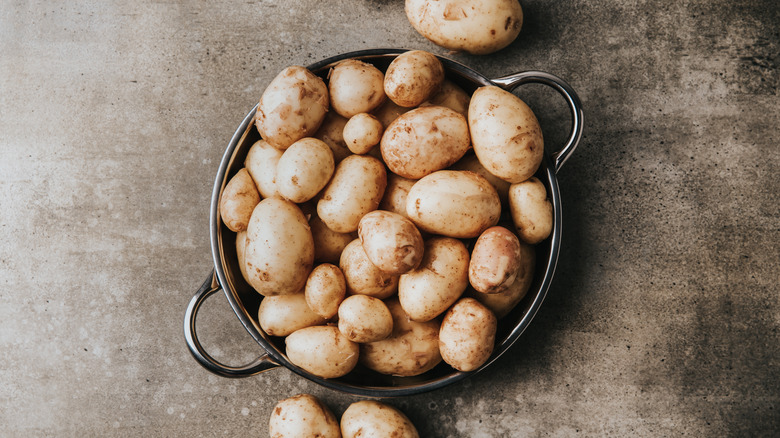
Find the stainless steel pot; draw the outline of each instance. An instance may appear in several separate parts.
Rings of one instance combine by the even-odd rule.
[[[554,223],[551,236],[537,246],[537,265],[534,282],[526,296],[511,313],[500,321],[493,355],[483,366],[472,372],[458,372],[443,363],[426,373],[413,377],[384,376],[359,366],[348,375],[337,379],[322,379],[292,364],[286,357],[283,340],[266,335],[259,326],[257,312],[262,297],[244,281],[237,264],[234,234],[221,223],[218,208],[220,196],[230,177],[241,168],[249,148],[259,137],[253,123],[256,106],[247,114],[230,141],[218,169],[212,194],[210,210],[210,237],[214,269],[187,305],[184,321],[184,332],[187,345],[196,360],[209,371],[224,377],[248,377],[282,365],[297,374],[328,388],[361,396],[376,397],[402,396],[433,390],[453,383],[486,368],[506,351],[521,335],[531,322],[542,303],[553,279],[561,243],[562,208],[556,174],[578,145],[583,130],[583,113],[579,99],[573,89],[561,79],[548,73],[537,71],[528,71],[491,79],[457,62],[440,57],[449,78],[470,93],[480,86],[495,85],[510,91],[523,84],[538,83],[550,86],[564,97],[571,113],[571,132],[565,146],[554,152],[546,151],[544,160],[536,175],[546,186],[554,211]],[[253,362],[240,366],[228,366],[212,358],[204,349],[198,339],[196,329],[196,316],[201,305],[210,295],[223,290],[236,315],[248,332],[262,348],[262,354]],[[397,56],[405,51],[398,49],[376,49],[342,54],[316,63],[307,68],[325,78],[330,67],[344,59],[353,58],[372,63],[382,70]]]

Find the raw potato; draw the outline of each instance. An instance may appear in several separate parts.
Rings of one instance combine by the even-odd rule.
[[[264,332],[271,336],[286,336],[302,328],[312,326],[324,324],[326,319],[316,313],[308,306],[303,291],[295,294],[272,296],[266,297],[261,301],[258,312],[258,321]]]
[[[516,280],[518,272],[521,266],[521,245],[517,236],[506,228],[500,226],[496,226],[488,229],[480,235],[473,247],[469,264],[469,281],[472,287],[479,292],[490,294],[503,292]]]
[[[360,220],[366,213],[376,210],[383,196],[387,182],[386,170],[381,161],[373,157],[362,155],[351,155],[339,163],[331,180],[325,188],[317,205],[317,214],[331,230],[341,233],[347,233],[356,231]]]
[[[308,437],[331,438],[341,438],[342,436],[339,423],[330,409],[317,398],[308,394],[300,394],[295,396],[279,401],[273,410],[269,420],[269,432],[270,438],[295,438]]]
[[[470,238],[479,236],[484,230],[497,224],[501,211],[501,204],[496,190],[485,178],[473,172],[467,171],[441,170],[426,176],[413,185],[407,197],[407,216],[423,231],[458,238]]]
[[[382,123],[373,115],[366,113],[358,113],[349,119],[344,127],[343,136],[345,143],[352,153],[359,154],[366,154],[375,146],[380,142],[384,129]]]
[[[427,100],[438,91],[445,77],[443,65],[439,59],[431,53],[419,50],[415,50],[402,53],[393,60],[388,67],[385,74],[384,85],[385,94],[397,105],[408,108],[417,106]]]
[[[257,292],[265,296],[293,294],[301,291],[312,268],[314,255],[313,239],[309,225],[299,207],[292,202],[278,198],[267,198],[260,202],[252,213],[247,231],[247,240],[245,250],[246,267],[249,283]]]
[[[553,223],[553,210],[552,205],[547,197],[547,193],[544,185],[537,177],[533,177],[528,180],[511,186],[509,192],[509,201],[510,211],[520,239],[529,244],[536,244],[547,238],[551,234]]]
[[[397,409],[387,404],[372,400],[363,400],[351,404],[343,414],[341,420],[341,429],[344,438],[379,438],[383,437],[402,438],[419,438],[418,432],[407,416]]]
[[[380,210],[376,210],[363,216],[359,224],[358,234],[364,250],[371,263],[384,272],[393,275],[403,274],[417,268],[423,256],[424,243],[421,234],[414,224],[407,218],[395,213]]]
[[[359,294],[367,295],[381,299],[387,298],[394,294],[397,290],[398,282],[398,275],[393,275],[383,272],[372,263],[368,258],[359,239],[355,239],[345,247],[342,253],[339,265],[344,275],[346,281],[348,295]]]
[[[282,151],[270,145],[264,140],[259,140],[251,146],[245,159],[245,166],[254,181],[258,191],[262,198],[268,198],[278,195],[275,179],[276,175],[276,167],[279,160],[282,155]]]
[[[392,316],[386,305],[380,299],[365,295],[353,295],[343,300],[338,309],[338,327],[340,332],[351,341],[359,343],[375,342],[386,338],[391,334],[393,326]]]
[[[400,277],[398,287],[398,296],[400,304],[411,320],[424,322],[432,320],[447,310],[451,305],[457,301],[468,286],[469,253],[464,244],[459,240],[446,237],[433,237],[425,242],[424,256],[419,268]]]
[[[381,154],[385,163],[392,172],[406,178],[419,179],[435,171],[443,169],[453,164],[463,157],[471,146],[471,142],[468,123],[463,115],[449,108],[441,106],[427,106],[414,109],[401,115],[385,130],[380,143]]]
[[[307,280],[304,291],[305,295],[305,300],[308,306],[313,312],[326,319],[330,319],[337,314],[339,306],[344,299],[346,292],[346,282],[343,274],[339,268],[332,264],[326,263],[317,266],[313,269]]]
[[[350,372],[358,362],[359,350],[358,344],[351,341],[342,335],[337,327],[331,326],[313,326],[297,330],[285,338],[287,358],[295,365],[317,376],[324,378],[335,378],[343,376]]]
[[[329,181],[335,169],[335,164],[332,152],[328,145],[321,140],[311,137],[298,140],[286,149],[278,161],[276,171],[276,185],[281,196],[296,203],[302,203],[315,197]]]
[[[492,311],[500,319],[505,317],[526,295],[532,283],[535,269],[536,256],[534,247],[521,242],[521,248],[520,267],[514,282],[503,292],[492,294],[486,294],[478,292],[474,290],[468,291],[468,295],[476,299]]]
[[[421,107],[434,105],[435,106],[445,106],[461,114],[466,118],[468,114],[468,108],[470,100],[470,95],[464,91],[461,87],[450,81],[445,79],[439,91],[428,100],[420,105]]]
[[[246,269],[245,260],[246,233],[246,231],[241,231],[236,233],[236,241],[235,241],[237,257],[237,262],[239,266],[242,276],[248,283],[248,277]]]
[[[450,167],[451,170],[466,170],[474,172],[484,177],[496,190],[503,206],[508,205],[508,194],[510,183],[492,174],[484,168],[476,156],[477,155],[469,154]]]
[[[322,124],[313,137],[323,140],[332,150],[335,163],[337,164],[351,154],[344,141],[343,136],[343,130],[348,120],[333,111],[328,111]]]
[[[290,66],[281,71],[272,81],[261,95],[256,114],[255,123],[259,133],[268,143],[277,148],[283,150],[299,139],[313,135],[318,129],[322,123],[329,106],[328,89],[323,80],[302,66]]]
[[[474,151],[482,165],[491,173],[511,183],[519,183],[533,176],[540,165],[543,157],[544,145],[541,128],[533,112],[523,101],[513,94],[496,86],[485,86],[477,89],[472,96],[468,114],[468,120]]]
[[[342,252],[347,245],[357,237],[357,233],[338,233],[329,229],[315,213],[310,220],[310,226],[314,241],[315,261],[326,263],[338,263]]]
[[[360,344],[360,362],[368,368],[383,374],[399,376],[415,376],[427,372],[441,362],[441,357],[438,344],[439,322],[435,320],[424,322],[411,321],[400,305],[397,299],[390,299],[385,302],[393,317],[393,331],[388,339],[372,343]]]
[[[396,118],[413,108],[402,107],[396,104],[392,100],[388,99],[381,105],[371,113],[382,123],[384,128],[387,128]]]
[[[488,360],[494,349],[497,326],[497,318],[489,309],[474,299],[466,297],[458,301],[444,316],[439,335],[439,346],[443,360],[452,367],[460,371],[472,371],[477,369]]]
[[[345,118],[350,118],[356,114],[369,112],[380,106],[386,98],[384,91],[384,74],[373,65],[354,59],[347,59],[336,64],[329,73],[329,81],[328,88],[331,106],[334,111]]]
[[[246,230],[253,210],[260,201],[260,196],[256,188],[255,184],[248,171],[243,167],[232,177],[223,190],[220,201],[220,215],[224,224],[232,231],[237,232]]]
[[[393,212],[408,218],[406,208],[406,201],[409,191],[417,180],[404,178],[393,173],[387,175],[388,180],[386,190],[378,208],[382,210]]]

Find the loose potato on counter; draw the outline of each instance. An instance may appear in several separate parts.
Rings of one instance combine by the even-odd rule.
[[[520,239],[529,244],[536,244],[547,238],[551,234],[553,223],[553,207],[547,196],[546,188],[538,178],[533,177],[528,180],[511,186],[509,192],[509,201],[510,211]]]
[[[258,321],[261,327],[268,335],[275,336],[286,336],[301,328],[324,324],[326,319],[314,312],[308,305],[303,291],[298,293],[287,295],[281,295],[265,297],[260,304],[258,312]]]
[[[425,51],[415,50],[402,53],[392,61],[385,72],[384,87],[385,94],[396,104],[403,107],[415,107],[427,100],[438,91],[445,77],[443,66],[437,56]]]
[[[490,310],[475,299],[466,297],[461,299],[447,311],[442,321],[439,337],[439,347],[443,360],[452,367],[460,371],[473,371],[483,365],[489,358],[494,348],[497,328],[497,318]]]
[[[285,340],[287,357],[295,365],[317,376],[324,378],[335,378],[343,376],[350,372],[358,362],[359,352],[358,344],[351,341],[341,334],[338,328],[333,326],[313,326],[300,329],[287,336]]]
[[[363,343],[379,341],[386,338],[391,334],[393,326],[392,315],[382,300],[366,295],[352,295],[344,300],[338,307],[338,328],[345,337],[354,342]]]
[[[316,266],[313,270],[307,280],[304,291],[305,299],[308,306],[313,312],[326,319],[330,319],[337,314],[339,306],[344,299],[346,292],[346,281],[342,272],[337,266],[327,263]]]
[[[504,291],[497,293],[487,294],[471,290],[467,291],[466,294],[471,297],[476,299],[488,308],[500,319],[504,317],[524,298],[532,283],[535,270],[536,255],[534,247],[521,242],[520,246],[521,248],[520,265],[514,282]]]
[[[395,213],[380,210],[376,210],[363,216],[359,223],[358,234],[364,250],[371,263],[384,272],[393,275],[403,274],[416,268],[422,259],[424,246],[423,238],[415,225],[407,218]]]
[[[349,233],[357,230],[360,219],[368,212],[376,210],[383,196],[387,183],[387,177],[385,167],[380,160],[370,156],[362,155],[351,155],[340,162],[336,168],[333,176],[323,192],[317,204],[317,214],[331,230],[341,233]]]
[[[355,239],[345,247],[341,255],[339,266],[343,273],[346,281],[347,291],[349,295],[358,294],[367,295],[381,299],[387,298],[394,294],[397,290],[398,282],[398,275],[389,274],[382,271],[373,264],[367,256],[362,244],[359,239]]]
[[[313,135],[319,128],[329,108],[329,100],[327,86],[322,79],[301,66],[290,66],[281,71],[266,88],[261,97],[257,109],[255,120],[255,125],[262,138],[274,147],[283,150],[299,139]]]
[[[282,151],[270,145],[264,140],[259,140],[253,144],[249,150],[244,163],[246,168],[254,181],[258,191],[262,198],[268,198],[278,195],[275,179],[276,175],[276,167],[279,160],[282,155]]]
[[[246,168],[242,168],[232,177],[225,187],[221,195],[220,202],[220,215],[224,224],[232,231],[237,232],[246,230],[253,210],[260,201],[260,196],[253,180]]]
[[[300,394],[295,396],[279,401],[274,408],[269,420],[269,432],[270,438],[298,438],[305,437],[338,438],[342,437],[340,425],[335,416],[327,406],[314,396],[307,394]]]
[[[315,261],[323,263],[330,263],[337,264],[345,247],[352,241],[357,238],[357,232],[347,233],[338,233],[332,230],[315,214],[311,217],[310,224],[311,230],[314,242]]]
[[[372,64],[353,59],[347,59],[336,64],[329,73],[328,81],[328,88],[331,106],[336,113],[348,119],[357,114],[370,112],[379,106],[386,98],[384,91],[384,74]]]
[[[406,208],[406,201],[409,191],[417,180],[408,179],[397,175],[391,172],[387,174],[388,181],[386,189],[383,197],[378,208],[382,210],[393,212],[408,218]]]
[[[286,149],[278,161],[276,169],[276,184],[279,194],[283,197],[296,203],[302,203],[315,197],[325,186],[329,181],[334,172],[335,164],[332,152],[328,145],[321,140],[311,137],[306,137],[295,142]]]
[[[488,229],[480,235],[473,247],[469,264],[469,281],[472,287],[479,292],[490,294],[502,292],[508,288],[516,279],[522,263],[522,255],[520,242],[516,235],[504,227],[496,226]]]
[[[438,92],[429,99],[421,104],[420,107],[429,106],[442,106],[447,107],[467,117],[470,99],[470,95],[467,93],[460,87],[451,81],[445,79],[442,84]]]
[[[341,430],[344,438],[378,438],[382,437],[403,438],[419,438],[418,432],[407,416],[397,409],[387,404],[372,400],[363,400],[351,404],[343,414],[341,420]]]
[[[344,142],[352,153],[359,154],[366,154],[375,146],[380,142],[384,129],[382,123],[373,115],[366,113],[358,113],[349,119],[344,127],[343,134]]]
[[[343,130],[348,120],[333,111],[328,111],[322,124],[313,137],[317,138],[325,142],[331,149],[336,164],[340,163],[347,156],[351,155],[351,151],[347,147],[343,137]]]

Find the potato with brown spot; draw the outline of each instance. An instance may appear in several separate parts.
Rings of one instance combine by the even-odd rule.
[[[470,99],[470,95],[463,90],[463,89],[453,82],[445,79],[439,91],[430,98],[421,104],[420,107],[429,106],[442,106],[447,107],[467,117]]]
[[[317,214],[326,225],[332,230],[339,233],[349,233],[357,230],[360,219],[368,212],[376,210],[383,196],[387,183],[387,177],[385,168],[381,161],[373,157],[364,155],[351,155],[343,160],[337,165],[333,176],[320,197],[317,204]]]
[[[348,119],[357,114],[370,112],[383,103],[386,98],[384,91],[384,74],[373,65],[356,59],[347,59],[336,64],[329,73],[328,89],[332,109],[341,116]]]
[[[313,137],[306,137],[295,142],[286,149],[278,161],[276,171],[276,183],[279,195],[296,203],[303,203],[315,197],[325,186],[330,180],[334,172],[335,164],[332,152],[326,143]]]
[[[366,113],[358,113],[349,119],[344,127],[343,135],[344,141],[351,152],[357,154],[365,154],[371,151],[380,142],[384,129],[382,123],[373,115]]]
[[[338,328],[345,337],[354,342],[361,343],[375,342],[386,338],[391,334],[393,326],[392,315],[382,300],[366,295],[352,295],[344,300],[338,307]]]
[[[474,172],[485,178],[496,190],[501,201],[502,207],[508,206],[508,194],[510,183],[492,174],[480,163],[478,158],[473,154],[468,154],[449,168],[452,170],[465,170]]]
[[[336,378],[346,375],[354,368],[358,361],[359,353],[359,345],[344,337],[336,326],[311,326],[296,331],[285,338],[286,352],[288,359],[295,365],[317,376],[324,378]]]
[[[299,438],[306,437],[329,438],[342,438],[340,424],[335,416],[327,406],[314,396],[307,394],[301,394],[279,401],[275,406],[269,420],[269,432],[270,438]]]
[[[531,245],[521,242],[521,252],[519,268],[514,282],[505,290],[499,293],[487,294],[479,292],[475,290],[467,290],[466,295],[476,299],[492,311],[499,319],[503,318],[519,304],[527,293],[533,283],[536,259],[535,248]]]
[[[313,269],[307,280],[304,291],[305,299],[308,306],[313,312],[326,319],[330,319],[337,314],[339,306],[344,299],[346,292],[346,281],[343,274],[339,268],[332,264],[326,263],[317,266]]]
[[[509,200],[510,212],[518,233],[519,238],[523,241],[530,244],[536,244],[544,240],[551,234],[553,226],[553,210],[552,205],[548,198],[545,186],[538,178],[533,177],[528,180],[511,186],[509,192]]]
[[[276,167],[279,160],[282,155],[282,151],[270,145],[264,140],[259,140],[252,145],[247,154],[244,164],[254,181],[261,198],[268,198],[278,195],[276,184]]]
[[[493,352],[497,327],[497,318],[490,310],[473,298],[466,297],[461,299],[447,311],[442,321],[439,337],[439,347],[443,360],[452,367],[460,371],[474,371],[484,364]]]
[[[418,432],[407,416],[399,410],[388,404],[373,400],[363,400],[351,404],[342,415],[341,422],[342,433],[344,438],[378,438],[382,437],[393,438],[419,438]]]
[[[402,177],[391,172],[387,174],[388,180],[386,190],[378,208],[382,210],[388,211],[399,214],[407,218],[406,201],[409,191],[417,180],[410,179]]]
[[[260,304],[258,312],[258,321],[264,332],[271,336],[277,336],[281,337],[286,336],[301,328],[324,324],[326,319],[314,312],[308,305],[303,291],[289,295],[281,295],[265,297]]]
[[[506,228],[499,226],[494,226],[484,231],[479,237],[473,247],[469,264],[469,281],[472,287],[479,292],[490,294],[498,293],[504,291],[516,280],[521,264],[521,244],[516,235]]]
[[[438,91],[445,77],[444,69],[440,60],[431,53],[419,50],[413,50],[398,55],[390,64],[385,72],[384,85],[385,94],[396,104],[403,107],[416,107],[428,99]]]
[[[254,182],[246,168],[242,168],[231,178],[225,187],[221,195],[219,212],[223,223],[232,231],[237,232],[246,230],[253,210],[260,201],[260,196],[257,190]]]
[[[398,281],[398,275],[389,274],[382,271],[373,264],[367,256],[359,239],[356,239],[347,245],[342,253],[339,265],[345,277],[347,288],[347,293],[351,295],[356,294],[363,294],[382,299],[390,297],[397,291]]]
[[[384,272],[393,275],[398,275],[406,273],[417,267],[422,259],[424,247],[423,239],[417,227],[407,218],[395,213],[380,210],[376,210],[363,216],[359,224],[358,234],[364,250],[371,263]]]

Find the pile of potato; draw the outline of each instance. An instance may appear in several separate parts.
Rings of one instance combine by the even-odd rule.
[[[498,319],[506,315],[525,296],[534,275],[535,245],[551,233],[553,212],[543,183],[534,177],[543,157],[543,140],[538,122],[529,107],[513,94],[494,86],[479,87],[471,96],[447,78],[440,59],[425,51],[408,51],[396,57],[384,72],[373,65],[352,58],[335,64],[325,80],[298,65],[283,70],[264,91],[256,112],[256,127],[262,138],[249,149],[243,168],[232,176],[222,193],[219,210],[224,224],[236,233],[236,245],[242,276],[263,297],[258,314],[259,325],[270,336],[285,337],[286,355],[292,363],[322,378],[336,378],[348,373],[359,363],[379,373],[401,376],[420,375],[443,361],[459,371],[474,371],[488,360],[494,347]]]

